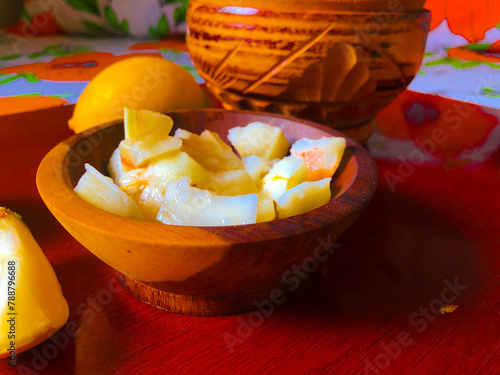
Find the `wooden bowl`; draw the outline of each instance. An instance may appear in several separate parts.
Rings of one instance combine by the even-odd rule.
[[[422,8],[424,1],[358,0],[191,0],[188,9],[186,42],[191,57],[198,72],[207,81],[207,86],[227,109],[248,109],[289,115],[317,122],[347,132],[357,141],[365,141],[371,132],[370,120],[409,84],[418,71],[423,57],[430,20],[430,12]]]
[[[238,226],[214,227],[173,226],[124,218],[99,209],[85,202],[74,193],[73,189],[84,172],[84,163],[89,163],[105,174],[106,166],[113,151],[124,137],[123,123],[117,122],[96,127],[71,137],[58,145],[48,153],[39,166],[37,177],[38,190],[47,207],[72,236],[90,251],[117,271],[126,288],[141,300],[166,310],[193,315],[226,315],[255,309],[254,301],[269,299],[272,291],[276,289],[286,293],[291,283],[283,278],[293,265],[302,265],[305,259],[316,256],[324,259],[333,248],[326,249],[321,244],[332,244],[356,219],[370,200],[377,183],[377,169],[372,159],[363,148],[349,139],[342,162],[332,182],[332,200],[322,207],[300,215],[270,222]],[[226,142],[228,129],[259,120],[281,128],[290,143],[303,137],[314,138],[333,135],[339,136],[338,132],[320,125],[281,116],[247,112],[229,112],[221,110],[187,110],[170,113],[176,126],[198,133],[205,129],[217,131]]]

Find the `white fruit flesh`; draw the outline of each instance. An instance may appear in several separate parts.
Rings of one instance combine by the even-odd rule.
[[[281,129],[261,122],[255,122],[243,127],[236,127],[229,130],[228,138],[232,145],[238,152],[242,158],[253,155],[258,156],[265,160],[269,160],[284,157],[287,153],[290,146]]]
[[[159,213],[157,219],[165,224],[178,225],[207,226],[239,225],[256,223],[257,213],[257,194],[242,195],[230,197],[226,196],[219,196],[207,191],[192,187],[187,180],[182,179],[167,185],[161,208]]]
[[[76,194],[89,203],[101,209],[121,216],[138,219],[142,219],[143,216],[135,201],[122,191],[110,178],[103,175],[93,167],[88,164],[85,164],[86,171],[79,181],[74,190]]]
[[[315,140],[304,138],[299,140],[293,144],[290,151],[292,155],[303,159],[307,166],[308,172],[308,181],[315,181],[324,178],[333,176],[339,165],[343,155],[346,145],[345,139],[341,137],[325,137]]]
[[[304,213],[319,207],[327,203],[331,197],[330,184],[331,178],[327,178],[313,182],[304,182],[292,188],[285,193],[276,201],[279,218],[284,218]]]

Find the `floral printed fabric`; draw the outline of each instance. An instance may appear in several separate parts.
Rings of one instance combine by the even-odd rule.
[[[16,25],[5,28],[7,32],[28,36],[32,36],[63,33],[88,34],[97,36],[114,35],[160,38],[185,32],[185,23],[188,0],[25,0],[21,21]]]

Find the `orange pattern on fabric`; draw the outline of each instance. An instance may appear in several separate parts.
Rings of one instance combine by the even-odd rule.
[[[383,134],[397,138],[412,139],[417,144],[428,151],[434,156],[447,159],[453,159],[461,153],[464,148],[473,149],[485,143],[490,132],[497,124],[498,120],[495,116],[485,113],[478,105],[455,101],[437,96],[408,91],[404,91],[387,107],[377,115],[377,127]]]
[[[26,112],[31,111],[53,107],[65,105],[67,102],[67,100],[60,98],[54,97],[32,96],[19,96],[15,97],[0,97],[0,116]]]
[[[461,35],[471,42],[475,42],[484,38],[486,32],[496,26],[500,21],[500,1],[496,0],[427,0],[424,7],[432,11],[431,29],[436,28],[444,19],[448,20],[449,27],[452,32],[456,34]]]
[[[129,54],[117,56],[110,53],[100,52],[89,52],[56,58],[48,63],[42,62],[8,67],[0,69],[0,73],[6,74],[17,73],[34,73],[38,78],[43,79],[57,81],[89,81],[102,70],[108,66],[116,62],[130,57],[141,56],[157,56],[161,57],[161,54],[156,53],[136,54]]]

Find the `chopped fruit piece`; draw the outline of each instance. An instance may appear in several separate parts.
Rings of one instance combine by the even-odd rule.
[[[122,191],[118,186],[113,183],[112,179],[103,175],[93,167],[88,164],[85,164],[86,171],[80,179],[74,190],[76,194],[89,203],[101,209],[121,216],[138,219],[142,219],[143,216],[135,201]]]
[[[133,169],[133,167],[124,164],[121,158],[119,147],[113,153],[107,167],[109,173],[115,184],[130,196],[135,194],[142,189],[145,184],[142,174],[146,171],[146,168],[141,168]]]
[[[159,213],[157,219],[165,224],[178,225],[209,226],[236,225],[249,224],[256,223],[257,211],[257,194],[242,195],[230,197],[226,196],[218,196],[208,191],[199,189],[191,186],[187,180],[183,179],[167,184],[162,205]]]
[[[147,110],[137,110],[128,108],[124,108],[124,122],[125,138],[139,139],[148,134],[160,132],[161,134],[168,135],[173,126],[173,120],[168,116],[160,113]]]
[[[242,161],[233,151],[231,147],[224,143],[217,133],[206,130],[199,135],[183,130],[177,129],[174,136],[175,137],[182,139],[182,151],[186,152],[209,171],[216,172],[230,170],[244,169],[244,165]]]
[[[211,180],[207,185],[201,186],[204,189],[212,191],[218,195],[231,196],[248,194],[257,193],[258,191],[257,187],[252,180],[249,174],[244,170],[231,170],[227,171],[223,171],[213,174],[212,175]]]
[[[160,209],[163,198],[160,189],[152,186],[145,186],[140,193],[136,194],[133,199],[142,212],[145,220],[151,221],[155,221]]]
[[[126,139],[121,142],[119,146],[121,158],[135,167],[141,167],[147,165],[152,159],[180,149],[182,145],[182,141],[180,139],[164,135],[160,132],[152,133],[138,140],[131,138]]]
[[[245,169],[252,179],[252,180],[256,186],[259,186],[262,178],[269,171],[271,167],[260,157],[255,155],[253,155],[243,158],[244,166],[245,164]]]
[[[301,139],[294,143],[291,149],[291,154],[304,160],[308,170],[307,181],[316,181],[328,177],[332,177],[339,165],[346,146],[346,142],[344,138],[340,137],[325,137],[315,140],[305,138]]]
[[[55,273],[52,267],[26,225],[17,214],[0,206],[0,333],[0,359],[11,355],[9,351],[14,350],[18,354],[31,348],[42,342],[58,331],[67,321],[69,314],[68,304],[64,297]],[[11,296],[12,290],[15,290],[15,303]],[[11,326],[10,321],[17,321],[17,326]],[[15,334],[15,338],[8,334]],[[16,342],[12,346],[12,341]]]
[[[331,178],[325,178],[321,180],[313,182],[304,182],[292,188],[285,193],[276,201],[279,218],[284,218],[304,213],[319,207],[329,202],[331,197],[330,184]]]
[[[120,152],[119,148],[116,148],[113,153],[109,161],[107,168],[108,172],[110,176],[115,182],[115,183],[122,177],[124,173],[128,172],[130,169],[122,163]]]
[[[287,153],[290,146],[281,129],[261,122],[255,122],[243,127],[236,127],[229,130],[228,138],[231,143],[238,152],[242,158],[252,155],[258,156],[265,160],[269,160],[277,158],[283,158]]]
[[[211,174],[201,165],[189,155],[185,152],[181,151],[177,151],[166,155],[151,162],[143,176],[149,185],[159,188],[162,194],[167,184],[185,177],[189,177],[192,181],[192,184],[198,186],[203,186],[207,184],[211,181]]]
[[[274,200],[267,195],[263,193],[258,193],[257,212],[257,222],[264,222],[271,221],[276,219],[276,213]]]
[[[302,159],[297,158],[290,156],[283,159],[276,163],[268,173],[262,180],[262,191],[275,200],[276,200],[288,190],[305,181],[307,176],[307,169]]]

